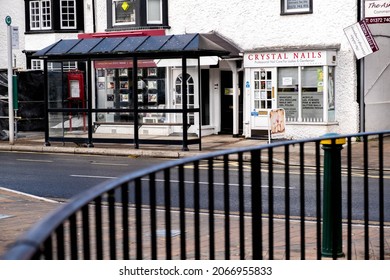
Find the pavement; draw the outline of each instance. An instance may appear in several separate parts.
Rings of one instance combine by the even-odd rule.
[[[182,151],[180,146],[156,145],[141,145],[138,149],[134,149],[133,145],[125,144],[95,144],[94,148],[81,147],[73,143],[57,143],[53,142],[51,146],[44,146],[44,140],[43,133],[37,132],[19,132],[14,144],[10,145],[8,141],[0,141],[0,154],[7,151],[18,152],[34,152],[57,153],[84,154],[104,155],[137,157],[182,158],[222,150],[261,145],[267,144],[267,140],[236,138],[229,135],[214,135],[202,137],[202,150],[199,152],[199,145],[189,145],[189,151]],[[0,258],[15,241],[19,238],[32,226],[43,217],[61,205],[59,202],[14,191],[4,188],[0,184]],[[355,171],[363,168],[363,143],[354,141],[352,164]],[[384,143],[384,170],[390,171],[390,139],[386,137]],[[305,164],[314,164],[314,145],[306,144],[305,149]],[[290,165],[299,164],[299,144],[290,148]],[[360,234],[361,240],[354,240],[354,258],[359,260],[363,256],[361,243],[364,235]],[[284,150],[274,150],[274,162],[284,162]],[[378,141],[373,140],[368,142],[368,148],[371,154],[377,154]],[[377,156],[369,156],[369,167],[375,169],[378,163]],[[297,239],[300,231],[296,230],[296,236],[292,232],[292,239]],[[378,239],[372,233],[369,238]],[[372,248],[372,252],[377,252],[379,248]],[[280,256],[283,260],[283,251]],[[389,233],[388,227],[385,233]],[[296,228],[300,228],[297,223]],[[346,149],[341,152],[345,153]],[[373,240],[372,244],[376,244]]]

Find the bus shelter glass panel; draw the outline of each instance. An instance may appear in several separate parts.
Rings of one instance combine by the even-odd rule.
[[[79,138],[87,138],[87,132],[88,118],[86,113],[76,113],[70,114],[67,112],[51,112],[48,114],[49,126],[49,137],[53,137],[72,138],[76,137]]]
[[[87,108],[86,79],[86,67],[85,63],[77,63],[78,68],[74,69],[64,68],[64,62],[51,62],[48,71],[48,109],[83,109]]]
[[[69,68],[63,66],[70,64],[67,62],[50,62],[47,73],[48,83],[47,87],[48,91],[48,105],[49,137],[65,137],[71,134],[87,134],[87,96],[86,91],[87,86],[85,82],[86,80],[86,64],[81,62],[77,63],[77,68]],[[51,112],[51,110],[56,110],[55,112]]]
[[[133,134],[133,128],[135,117],[135,105],[139,111],[138,116],[138,124],[147,123],[160,123],[166,121],[165,112],[160,111],[167,108],[166,84],[166,67],[157,65],[158,60],[144,59],[137,60],[137,68],[134,74],[133,59],[127,60],[101,61],[94,61],[96,84],[95,108],[97,109],[94,118],[95,133],[102,131],[105,133],[122,134]],[[136,91],[134,86],[136,84]]]

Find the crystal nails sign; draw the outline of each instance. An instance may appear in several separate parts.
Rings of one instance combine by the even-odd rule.
[[[297,66],[305,66],[328,65],[335,65],[336,63],[335,59],[336,55],[336,51],[309,50],[305,51],[281,52],[270,52],[248,53],[244,54],[244,67],[274,67]]]

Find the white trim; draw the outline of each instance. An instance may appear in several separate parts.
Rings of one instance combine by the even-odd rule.
[[[328,92],[329,74],[329,66],[325,66],[327,65],[323,66],[323,120],[326,124],[328,122],[329,116],[329,102],[328,98],[329,94]]]
[[[158,21],[149,20],[149,2],[152,0],[146,0],[146,9],[147,7],[146,14],[146,18],[147,24],[162,24],[163,20],[162,8],[163,10],[162,0],[158,0],[159,2],[160,7],[159,11],[160,13],[159,17],[160,15],[160,20]]]
[[[30,16],[29,20],[30,30],[50,30],[52,27],[52,16],[53,18],[52,11],[51,2],[48,0],[35,0],[37,1],[33,1],[29,2],[29,8]],[[43,9],[42,4],[44,3],[48,4],[48,8],[49,12],[48,14],[43,14]],[[49,15],[50,19],[50,20],[43,21],[43,16],[45,15]],[[33,16],[38,16],[40,20],[36,21],[38,20],[33,21]],[[33,22],[39,25],[38,27],[33,27],[32,24]],[[38,14],[32,12],[34,7],[34,10],[38,9]],[[37,4],[38,6],[33,7],[32,8],[33,4]],[[44,23],[49,25],[44,27]]]
[[[77,27],[77,12],[76,1],[74,0],[60,0],[60,21],[61,29],[76,29]],[[71,21],[69,18],[70,15],[72,15],[72,13],[69,13],[69,9],[68,9],[66,14],[67,18],[68,19],[64,20],[63,17],[64,13],[62,12],[63,8],[63,1],[66,1],[67,5],[66,8],[70,8],[69,7],[69,2],[73,2],[74,14],[73,12],[74,18],[74,26],[64,26],[63,23],[65,21],[69,24]]]
[[[135,21],[119,22],[121,23],[116,22],[116,5],[115,7],[116,2],[121,2],[119,1],[125,2],[122,0],[112,0],[112,26],[117,26],[130,25],[134,25],[136,24],[137,16],[139,16],[136,12],[136,10],[134,10],[135,15],[134,20]],[[131,2],[135,3],[134,4],[135,6],[137,1],[135,0]]]

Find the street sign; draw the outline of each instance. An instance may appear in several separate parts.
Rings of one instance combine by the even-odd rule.
[[[356,55],[357,59],[360,59],[379,50],[379,48],[372,35],[370,31],[366,22],[362,20],[344,29],[344,32],[348,40]]]
[[[12,49],[19,49],[19,28],[15,26],[13,26],[11,27],[12,31]]]
[[[11,17],[10,16],[6,16],[5,18],[5,22],[9,27],[11,25],[12,21]]]

